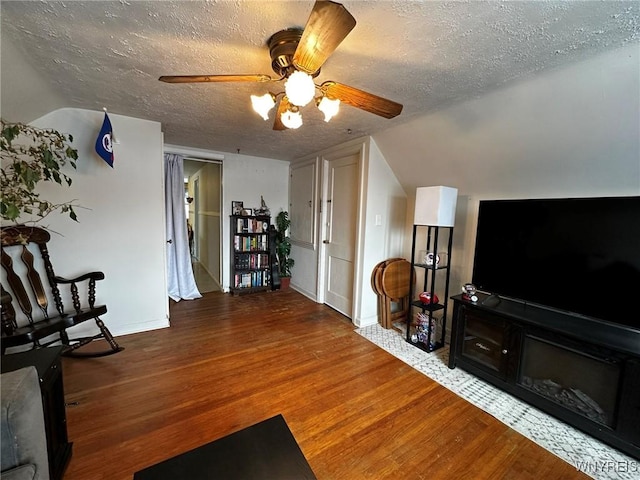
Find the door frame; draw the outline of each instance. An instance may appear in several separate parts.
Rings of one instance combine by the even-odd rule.
[[[222,209],[224,182],[224,155],[216,153],[206,150],[169,144],[163,144],[163,158],[165,153],[172,153],[182,155],[184,160],[195,161],[205,163],[214,163],[220,165],[220,209],[222,214]],[[219,270],[220,288],[222,291],[223,279],[223,236],[224,226],[222,220],[222,216],[220,216],[220,226],[219,243],[220,247],[219,258]],[[164,161],[163,163],[163,179],[164,177]],[[195,234],[195,218],[194,220],[194,236]],[[198,239],[194,239],[194,248],[197,240]],[[166,258],[165,260],[165,268],[166,266]]]
[[[193,194],[194,202],[193,200],[194,210],[194,217],[192,226],[194,239],[193,246],[193,257],[199,261],[200,257],[200,244],[199,240],[200,222],[199,218],[200,202],[199,195],[200,197],[200,178],[198,175],[193,181]]]
[[[320,212],[317,225],[318,238],[317,293],[317,302],[324,304],[326,299],[325,293],[326,277],[327,249],[324,243],[326,233],[327,213],[327,201],[329,186],[329,163],[333,160],[352,155],[356,155],[358,159],[357,204],[355,221],[356,225],[354,262],[352,310],[349,318],[353,321],[359,317],[360,311],[360,302],[362,290],[362,259],[364,236],[364,217],[366,193],[366,173],[368,169],[368,145],[360,139],[351,143],[343,145],[334,150],[329,150],[318,157],[318,167],[321,173],[319,198]]]

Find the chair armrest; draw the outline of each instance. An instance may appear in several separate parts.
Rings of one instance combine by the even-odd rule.
[[[68,279],[63,277],[57,276],[54,277],[55,282],[61,284],[70,284],[86,280],[103,280],[105,277],[104,273],[96,271],[97,272],[90,272],[80,276],[72,279]]]
[[[80,313],[82,311],[82,307],[79,296],[78,288],[76,284],[78,282],[88,280],[88,286],[87,299],[90,308],[93,310],[96,296],[96,290],[95,286],[96,280],[102,280],[106,277],[103,272],[90,272],[72,279],[56,276],[53,279],[55,284],[51,286],[58,291],[58,285],[69,285],[72,297],[73,305],[76,313]],[[63,313],[61,301],[57,306],[60,313]]]

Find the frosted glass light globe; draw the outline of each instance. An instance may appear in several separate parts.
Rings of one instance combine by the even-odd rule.
[[[251,95],[251,100],[253,109],[265,120],[268,120],[268,114],[271,109],[275,106],[275,100],[273,94],[267,93],[262,96]]]
[[[287,110],[281,114],[281,120],[284,126],[290,129],[296,129],[300,127],[303,123],[301,113],[298,111]]]
[[[286,95],[291,104],[301,107],[306,105],[314,98],[315,90],[315,85],[311,76],[301,71],[294,71],[288,78],[284,86]]]
[[[340,100],[338,99],[333,100],[326,97],[322,97],[318,104],[318,109],[325,115],[324,121],[329,122],[331,118],[337,114],[339,110]]]

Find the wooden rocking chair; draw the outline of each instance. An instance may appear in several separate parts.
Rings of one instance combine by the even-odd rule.
[[[51,236],[47,231],[37,227],[23,226],[2,227],[0,236],[2,247],[1,263],[6,275],[2,279],[2,323],[1,348],[3,355],[7,348],[30,344],[35,348],[45,347],[57,342],[63,345],[63,355],[79,357],[94,357],[112,354],[123,350],[115,340],[99,316],[107,313],[107,306],[95,306],[95,282],[104,279],[103,272],[91,272],[72,279],[66,279],[55,275],[50,259],[47,244]],[[94,320],[100,332],[96,335],[73,339],[69,338],[66,330],[88,320]],[[81,352],[77,349],[97,339],[105,339],[109,348],[104,350]],[[64,309],[60,287],[67,286],[73,305],[73,312]],[[86,302],[80,302],[80,292],[78,286],[86,290]],[[51,298],[55,306],[55,312],[49,305]],[[23,313],[19,320],[16,315],[17,311]],[[44,288],[48,281],[49,291]]]

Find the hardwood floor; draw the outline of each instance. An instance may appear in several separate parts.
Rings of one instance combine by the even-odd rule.
[[[589,478],[516,432],[356,334],[349,319],[290,290],[237,297],[216,292],[203,295],[202,299],[171,304],[171,328],[117,338],[126,350],[113,356],[94,359],[63,359],[69,438],[74,442],[72,458],[64,480],[131,479],[135,471],[184,452],[275,415],[282,413],[318,479],[526,479]]]

